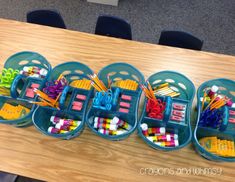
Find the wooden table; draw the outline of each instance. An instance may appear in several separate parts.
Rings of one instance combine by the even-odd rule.
[[[35,127],[21,128],[16,128],[6,125],[0,125],[0,170],[14,173],[26,176],[51,181],[77,181],[81,180],[102,181],[170,181],[176,180],[187,181],[230,181],[234,180],[235,175],[234,171],[235,163],[218,163],[209,161],[203,158],[196,153],[191,145],[179,151],[169,152],[156,151],[145,144],[136,133],[136,132],[127,139],[123,141],[108,141],[93,134],[88,128],[84,132],[80,137],[67,141],[57,139],[46,136],[37,131]],[[84,33],[29,24],[15,21],[0,19],[0,52],[1,68],[6,59],[13,54],[20,51],[28,50],[37,52],[43,55],[50,61],[53,66],[68,61],[78,61],[86,64],[97,72],[103,67],[111,63],[118,62],[126,62],[131,64],[143,72],[146,78],[156,72],[164,70],[174,70],[182,73],[190,78],[197,87],[206,80],[221,77],[225,77],[231,79],[235,79],[235,57],[205,52],[187,50],[150,44],[98,36]],[[173,175],[163,171],[169,169],[179,170],[182,168],[211,168],[214,167],[222,170],[222,175],[189,175],[176,173]],[[149,174],[144,174],[146,167]],[[151,172],[155,170],[155,175]]]

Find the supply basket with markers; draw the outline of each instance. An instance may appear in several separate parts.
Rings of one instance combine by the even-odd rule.
[[[176,72],[170,71],[163,71],[152,75],[148,79],[145,85],[140,85],[140,86],[145,94],[146,98],[145,97],[144,107],[140,121],[138,125],[138,132],[141,137],[147,144],[156,149],[167,151],[176,150],[186,146],[191,140],[192,134],[190,123],[190,116],[192,104],[195,93],[195,88],[192,82],[188,78],[181,74]]]
[[[36,89],[35,91],[38,96],[37,101],[33,103],[39,105],[35,111],[33,115],[33,120],[34,124],[38,130],[47,135],[63,139],[70,139],[79,135],[83,130],[85,126],[85,117],[87,108],[93,89],[91,85],[91,81],[87,75],[93,74],[92,70],[84,64],[76,62],[68,62],[59,65],[53,68],[52,72],[42,91]]]
[[[125,63],[115,63],[109,65],[105,67],[99,72],[98,76],[95,74],[90,76],[92,84],[96,91],[95,95],[93,99],[92,105],[87,115],[87,124],[92,131],[98,135],[106,139],[113,140],[119,140],[124,139],[134,132],[137,125],[138,113],[138,107],[141,94],[141,90],[138,84],[143,84],[144,80],[144,76],[135,68],[129,64]]]
[[[30,52],[26,51],[24,52],[20,52],[13,55],[6,60],[4,67],[0,76],[0,123],[10,124],[18,127],[29,126],[32,122],[32,116],[35,106],[29,101],[35,100],[36,97],[33,91],[34,88],[41,89],[50,74],[51,66],[47,60],[41,55],[35,52]]]
[[[235,162],[235,145],[234,147],[235,138],[235,82],[230,79],[216,79],[205,82],[198,88],[197,95],[197,108],[198,114],[197,121],[193,137],[193,142],[198,153],[209,160],[220,161]]]

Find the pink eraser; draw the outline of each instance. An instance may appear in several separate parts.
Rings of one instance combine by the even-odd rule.
[[[171,116],[170,120],[181,122],[183,118],[179,116],[173,116],[175,115]]]
[[[31,84],[31,88],[39,88],[40,85],[36,83],[32,83],[34,84]]]
[[[179,116],[180,117],[184,117],[185,113],[184,111],[174,110],[172,111],[172,115]]]
[[[231,110],[229,112],[230,115],[235,116],[235,111]]]
[[[121,99],[131,101],[132,97],[128,95],[121,95]]]
[[[75,101],[71,104],[74,106],[78,106],[82,107],[83,103],[78,101]]]
[[[80,111],[82,108],[82,106],[73,105],[72,108],[73,110],[77,110]]]
[[[33,90],[33,89],[28,88],[27,90],[26,88],[26,96],[30,98],[34,98],[35,94]]]
[[[121,107],[130,108],[130,103],[122,102],[120,102],[120,105]]]
[[[235,125],[235,118],[229,118],[229,122],[232,123],[234,123]]]
[[[185,109],[185,105],[178,104],[174,103],[173,106],[174,109],[180,110],[184,110]]]
[[[78,94],[77,93],[76,98],[82,100],[86,100],[86,96],[84,95]]]
[[[128,113],[130,111],[127,109],[123,108],[119,108],[119,112]]]

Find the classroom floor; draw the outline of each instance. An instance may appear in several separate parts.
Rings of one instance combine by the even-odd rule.
[[[192,1],[184,0],[120,0],[118,7],[89,3],[84,0],[68,0],[64,1],[52,0],[0,0],[0,18],[5,18],[18,20],[22,21],[26,21],[26,12],[33,9],[46,8],[53,8],[59,10],[64,18],[66,24],[69,29],[93,33],[94,31],[96,20],[99,14],[109,14],[119,16],[125,19],[131,23],[133,31],[133,39],[140,41],[154,43],[158,43],[160,33],[162,29],[184,30],[189,32],[204,40],[203,50],[213,52],[235,55],[235,38],[234,34],[235,30],[235,0],[196,0]]]

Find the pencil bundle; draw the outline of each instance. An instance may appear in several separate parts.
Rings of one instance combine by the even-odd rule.
[[[143,91],[148,99],[152,99],[156,100],[156,98],[154,94],[153,90],[149,82],[147,80],[147,83],[148,87],[147,87],[144,85],[140,84],[140,87]]]
[[[102,91],[106,92],[108,89],[104,84],[98,77],[95,73],[92,75],[88,75],[88,77],[92,80],[91,84],[97,91],[101,92]]]

